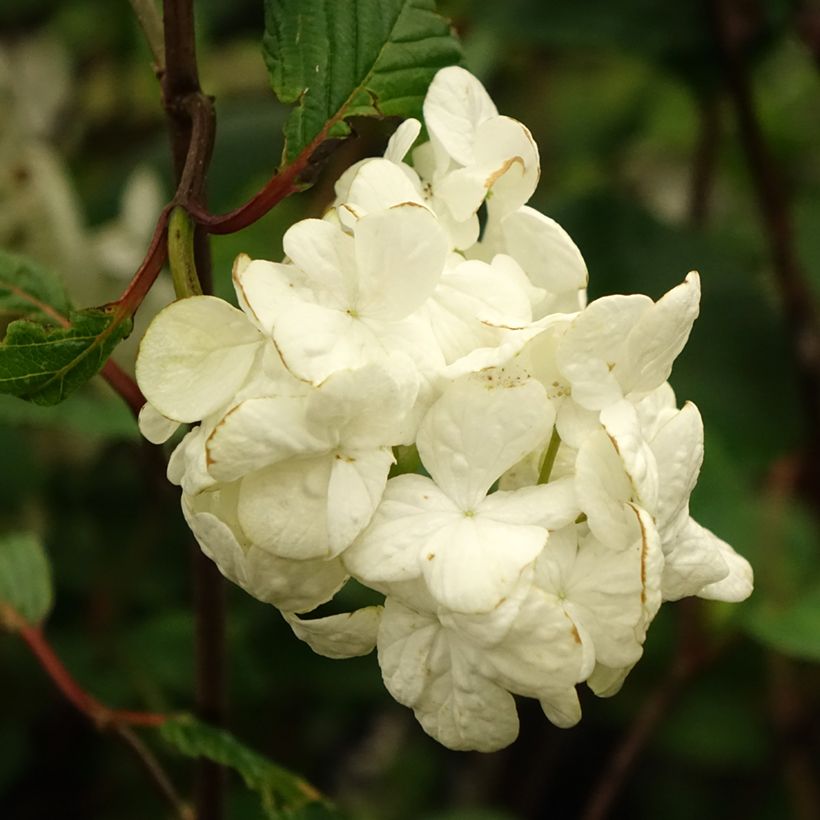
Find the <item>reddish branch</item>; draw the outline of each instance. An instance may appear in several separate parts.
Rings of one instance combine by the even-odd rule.
[[[18,622],[16,629],[38,660],[43,668],[67,700],[92,721],[97,728],[106,729],[119,725],[142,726],[159,726],[167,720],[167,715],[154,713],[112,709],[99,701],[82,688],[78,682],[74,679],[48,643],[40,627]]]

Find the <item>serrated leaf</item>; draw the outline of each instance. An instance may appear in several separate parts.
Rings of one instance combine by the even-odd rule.
[[[273,89],[282,103],[297,104],[285,123],[284,165],[292,163],[305,149],[314,150],[325,138],[345,136],[350,131],[345,119],[354,116],[382,116],[420,117],[424,95],[437,69],[460,62],[462,53],[447,21],[437,14],[432,0],[265,0],[266,31],[262,45]]]
[[[101,308],[69,313],[69,327],[51,327],[24,320],[13,321],[8,327],[5,339],[0,346],[0,392],[17,396],[42,405],[51,405],[59,403],[99,371],[118,342],[127,336],[131,329],[132,321],[113,310]]]
[[[165,722],[158,728],[162,738],[179,752],[191,757],[203,757],[233,769],[241,776],[247,787],[259,794],[266,816],[275,820],[298,817],[309,806],[326,806],[326,800],[307,782],[247,747],[230,734],[203,723],[191,715],[180,715]]]
[[[0,318],[12,319],[22,317],[42,321],[60,323],[71,307],[68,297],[59,278],[52,273],[26,258],[0,250]]]
[[[17,617],[32,625],[41,622],[49,612],[53,601],[53,589],[50,565],[44,549],[38,538],[33,533],[22,532],[7,534],[0,538],[0,621],[12,626]],[[5,610],[7,616],[11,610],[12,617],[2,617]]]

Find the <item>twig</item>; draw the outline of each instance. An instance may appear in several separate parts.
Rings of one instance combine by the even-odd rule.
[[[145,398],[135,380],[116,363],[113,359],[109,358],[99,373],[127,404],[135,418],[139,416],[140,411],[145,402]]]
[[[756,194],[758,207],[772,257],[774,278],[782,301],[801,388],[807,431],[807,444],[801,471],[801,483],[805,492],[815,501],[820,498],[820,328],[813,293],[795,250],[793,225],[788,198],[773,158],[766,143],[755,107],[747,63],[742,52],[746,37],[754,36],[747,27],[737,23],[744,22],[743,9],[736,1],[715,0],[708,3],[727,88],[734,107],[739,129],[739,136]]]
[[[62,693],[77,709],[83,713],[100,729],[106,729],[119,724],[135,726],[159,726],[168,719],[165,714],[112,709],[96,699],[80,686],[71,675],[49,644],[40,627],[32,626],[21,621],[15,625],[15,629],[24,640],[49,676]]]
[[[162,20],[155,0],[130,0],[132,8],[143,31],[154,61],[154,70],[157,76],[161,76],[165,69],[164,41]]]
[[[215,117],[212,99],[201,92],[197,63],[193,4],[192,0],[163,0],[166,70],[162,80],[164,103],[168,118],[174,167],[178,182],[174,204],[189,212],[206,210],[206,176],[212,153],[215,133]],[[224,581],[214,565],[195,544],[192,559],[196,640],[196,703],[198,716],[217,726],[225,724],[225,608]],[[198,820],[220,820],[224,813],[225,769],[202,757],[198,763],[195,801]],[[200,225],[194,231],[194,265],[203,293],[211,291],[211,268],[207,233]]]
[[[156,727],[162,725],[168,718],[166,714],[114,709],[100,702],[76,681],[54,651],[39,626],[33,626],[9,608],[4,608],[3,613],[5,625],[21,636],[42,667],[65,698],[101,732],[110,731],[124,742],[136,753],[152,781],[162,796],[166,798],[173,807],[180,820],[195,820],[190,808],[182,801],[168,776],[152,753],[129,727]]]
[[[692,171],[691,191],[689,202],[689,223],[696,228],[702,228],[706,222],[715,174],[718,148],[720,140],[720,109],[716,95],[710,93],[698,96],[699,130]]]
[[[197,820],[192,808],[183,800],[157,759],[150,750],[136,734],[128,726],[118,725],[113,728],[114,733],[132,750],[155,785],[161,795],[173,806],[178,817],[182,820]]]

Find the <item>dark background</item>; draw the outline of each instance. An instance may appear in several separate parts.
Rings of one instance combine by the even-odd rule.
[[[618,696],[602,702],[584,691],[582,724],[569,731],[552,728],[534,702],[521,702],[521,737],[511,748],[492,755],[453,753],[437,745],[383,689],[375,656],[349,661],[323,660],[294,638],[275,610],[229,589],[229,690],[231,726],[242,739],[318,784],[357,820],[491,820],[579,818],[592,798],[617,783],[613,818],[711,818],[820,818],[820,548],[817,531],[820,420],[804,389],[811,350],[795,354],[795,326],[820,285],[820,8],[810,3],[730,2],[718,27],[707,3],[654,0],[442,2],[463,38],[467,66],[483,80],[501,111],[527,123],[541,148],[542,176],[534,204],[567,228],[590,267],[590,296],[641,291],[656,298],[694,269],[702,272],[702,314],[671,378],[679,398],[696,402],[706,424],[706,458],[692,513],[750,559],[756,571],[756,592],[744,605],[666,604],[649,632],[645,656]],[[5,529],[33,528],[42,533],[55,568],[57,598],[47,634],[78,680],[108,704],[160,710],[190,708],[194,687],[189,545],[176,498],[120,402],[98,383],[56,409],[36,408],[3,396],[0,406],[0,525]],[[0,20],[0,247],[29,254],[62,273],[79,302],[100,303],[115,297],[140,259],[159,209],[171,190],[165,121],[149,56],[126,0],[3,0]],[[71,817],[127,820],[167,815],[125,748],[98,734],[60,698],[21,642],[0,634],[0,818]],[[212,210],[228,210],[259,189],[278,163],[284,112],[270,92],[259,46],[263,17],[261,0],[209,0],[197,3],[203,88],[217,98],[218,138],[209,184]],[[240,234],[212,240],[216,292],[230,298],[230,265],[237,252],[280,259],[282,233],[296,218],[322,213],[337,174],[356,158],[381,152],[392,124],[362,123],[359,137],[336,152],[317,185]],[[230,817],[259,817],[256,799],[231,781]],[[608,766],[637,757],[626,775],[607,780]],[[163,757],[183,786],[191,766]],[[127,230],[120,201],[132,178]]]

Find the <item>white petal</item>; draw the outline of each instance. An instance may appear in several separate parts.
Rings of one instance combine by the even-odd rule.
[[[351,658],[369,654],[375,647],[382,610],[381,606],[371,606],[351,612],[315,619],[302,619],[291,613],[282,613],[297,637],[309,645],[313,651],[320,655],[335,659]]]
[[[581,708],[576,689],[572,688],[540,697],[540,704],[548,720],[559,728],[570,728],[578,723],[581,718]]]
[[[453,383],[433,406],[422,423],[417,438],[417,445],[423,463],[442,490],[466,512],[474,509],[499,476],[546,440],[554,419],[554,411],[541,385],[533,380],[505,380],[489,372],[485,376],[467,377]]]
[[[378,658],[385,684],[391,695],[401,704],[412,707],[418,702],[428,684],[429,668],[427,662],[432,646],[441,629],[440,625],[433,615],[409,607],[392,597],[387,597],[377,637]]]
[[[238,514],[242,528],[252,542],[263,549],[281,557],[302,560],[329,557],[330,551],[327,524],[327,492],[334,459],[333,454],[305,459],[293,459],[246,475],[240,482]]]
[[[354,231],[360,296],[355,307],[364,316],[383,319],[397,320],[409,315],[424,302],[433,291],[440,278],[449,248],[448,238],[432,213],[420,205],[408,203],[393,207],[388,210],[366,215],[355,224]]]
[[[632,497],[633,489],[620,457],[605,431],[600,430],[587,438],[580,447],[576,459],[576,490],[579,506],[587,514],[589,527],[599,540],[617,550],[634,540],[635,534],[634,516],[630,515],[626,504]]]
[[[409,118],[401,123],[390,138],[384,155],[386,159],[394,163],[400,163],[405,157],[418,137],[421,131],[421,124],[417,119]]]
[[[209,472],[220,481],[235,480],[250,472],[295,456],[302,456],[326,452],[333,444],[332,438],[313,427],[309,427],[306,418],[306,401],[304,397],[279,396],[247,399],[231,409],[215,427],[206,443]]]
[[[626,344],[626,357],[624,363],[616,369],[616,375],[626,391],[645,392],[656,388],[669,377],[674,360],[683,348],[689,336],[693,323],[699,313],[700,279],[696,271],[688,274],[684,282],[667,293],[649,310],[644,313],[628,336]]]
[[[235,521],[235,502],[219,491],[192,498],[183,495],[183,510],[185,517],[204,553],[216,563],[221,573],[258,599],[290,612],[310,611],[330,599],[344,583],[347,577],[339,561],[293,561],[279,558],[252,545],[241,544],[237,537],[238,527]]]
[[[396,461],[389,447],[378,449],[336,453],[331,471],[327,492],[327,529],[331,556],[337,556],[348,547],[369,523],[383,495],[390,467]]]
[[[618,453],[631,483],[635,500],[644,508],[653,512],[657,509],[659,489],[659,467],[654,453],[645,440],[639,424],[638,416],[633,404],[625,400],[610,405],[601,412],[600,420]]]
[[[240,304],[245,312],[257,325],[262,332],[270,335],[280,313],[287,310],[293,299],[304,293],[303,274],[294,266],[260,260],[251,261],[240,255],[234,264],[233,275],[234,287]]]
[[[657,460],[659,475],[659,498],[655,513],[657,525],[664,539],[674,537],[687,520],[689,498],[696,484],[703,457],[703,425],[697,406],[688,402],[680,411],[675,411],[671,418],[661,426],[651,441],[651,446]]]
[[[567,396],[561,402],[558,408],[555,425],[562,443],[577,450],[589,436],[600,429],[599,411],[589,410],[576,403],[571,396]]]
[[[342,370],[330,376],[311,396],[307,413],[310,423],[316,427],[337,431],[341,447],[349,449],[367,449],[401,443],[405,423],[419,392],[419,377],[412,360],[398,352],[385,357],[383,362],[370,364],[355,370]]]
[[[728,565],[729,573],[724,579],[707,585],[697,593],[698,597],[714,600],[730,602],[739,602],[748,598],[753,590],[753,571],[751,566],[745,558],[734,551],[732,547],[722,540],[716,538],[718,548],[724,561]]]
[[[516,210],[525,204],[535,191],[540,174],[540,166],[537,146],[529,130],[521,123],[509,117],[499,116],[482,123],[476,131],[475,154],[476,164],[493,171],[485,183],[486,188],[492,191],[492,197],[488,202],[489,209],[494,217]]]
[[[523,570],[535,560],[547,541],[547,530],[540,526],[503,524],[477,516],[472,518],[464,517],[433,535],[425,545],[421,563],[424,576],[433,597],[445,608],[462,613],[478,613],[492,611],[513,590]]]
[[[347,308],[355,296],[355,271],[353,241],[336,225],[325,220],[313,219],[303,219],[288,229],[283,238],[283,248],[288,258],[307,275],[319,302],[328,306]]]
[[[137,381],[147,400],[165,417],[181,422],[193,422],[203,418],[226,404],[237,391],[247,376],[264,339],[243,313],[225,302],[212,296],[195,296],[172,303],[155,317],[142,340],[136,366]]]
[[[514,698],[495,682],[482,676],[475,671],[474,658],[454,642],[448,647],[443,647],[438,651],[449,656],[449,667],[433,678],[422,697],[414,706],[414,712],[425,731],[448,748],[455,750],[497,751],[513,742],[517,736],[519,726]]]
[[[484,518],[488,518],[502,523],[533,524],[552,530],[559,529],[574,521],[580,513],[575,491],[574,477],[568,476],[539,486],[525,487],[511,492],[497,491],[486,497],[477,508],[477,514]]]
[[[408,580],[421,576],[420,556],[435,537],[460,517],[460,513],[452,502],[426,477],[409,474],[390,479],[387,484],[382,501],[376,511],[370,524],[357,540],[344,554],[343,558],[349,572],[366,583]]]
[[[289,310],[280,316],[274,329],[274,339],[288,369],[297,377],[318,386],[331,374],[340,370],[358,368],[384,356],[384,351],[378,339],[366,325],[346,312],[300,301],[294,302]]]
[[[500,225],[506,251],[518,262],[534,284],[552,294],[560,294],[569,291],[585,288],[588,280],[587,268],[579,250],[567,233],[553,220],[530,207],[524,206],[504,217]]]
[[[719,539],[689,517],[679,535],[664,546],[666,552],[662,587],[664,600],[677,600],[683,597],[695,595],[708,584],[720,581],[729,575],[729,568],[721,550]]]
[[[366,214],[383,211],[403,203],[423,204],[419,180],[414,181],[404,168],[386,159],[375,158],[364,162],[359,168],[351,183],[346,202],[355,211],[362,217]],[[354,233],[357,226],[353,225]]]
[[[624,667],[614,668],[608,667],[602,664],[596,664],[595,669],[588,679],[587,683],[590,689],[600,698],[611,697],[618,693],[622,687],[625,679],[633,667],[632,665]]]
[[[556,359],[562,373],[572,385],[572,396],[577,403],[591,410],[599,410],[623,397],[623,389],[613,372],[618,362],[624,358],[625,340],[633,327],[642,315],[653,306],[652,300],[642,295],[615,295],[596,300],[579,313],[557,344]]]
[[[584,677],[585,653],[580,634],[556,597],[534,588],[524,602],[510,631],[502,643],[484,653],[485,662],[493,670],[491,676],[503,686],[516,694],[539,698],[571,688]]]
[[[141,434],[150,442],[158,445],[163,443],[169,439],[179,427],[179,422],[168,418],[162,414],[147,401],[139,411],[138,424]]]
[[[473,148],[476,130],[481,123],[497,114],[497,109],[481,83],[470,73],[456,65],[439,70],[431,83],[424,102],[424,121],[433,140],[439,150],[462,165],[468,165],[474,161]]]

